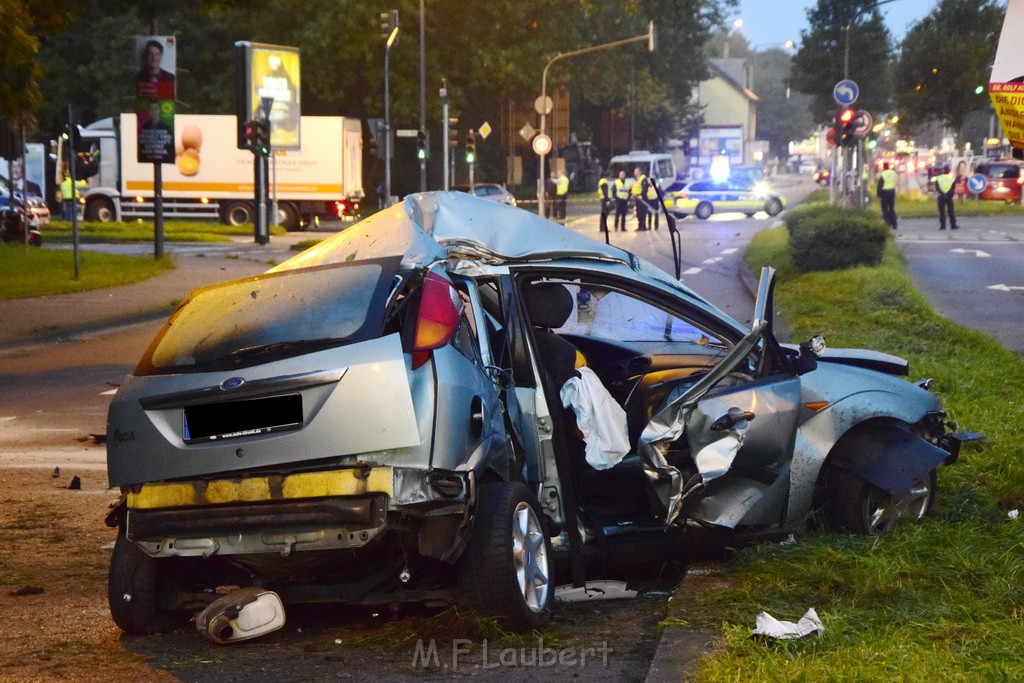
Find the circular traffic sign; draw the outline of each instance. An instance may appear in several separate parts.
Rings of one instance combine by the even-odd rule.
[[[967,181],[968,188],[973,194],[978,194],[985,190],[987,186],[987,179],[985,175],[979,173],[975,173]]]
[[[532,146],[533,151],[539,156],[543,156],[549,153],[552,147],[552,142],[550,137],[545,134],[539,134],[533,139]]]
[[[827,130],[826,135],[826,140],[829,146],[837,146],[836,128],[832,127]]]
[[[836,83],[834,87],[833,94],[834,100],[839,104],[845,106],[851,105],[857,100],[859,93],[859,89],[856,83],[850,79],[843,79]]]
[[[873,120],[869,112],[862,110],[858,112],[857,125],[854,132],[859,136],[865,136],[872,126]]]
[[[546,115],[550,114],[553,108],[553,99],[549,96],[545,95],[543,96],[538,96],[535,101],[535,110],[538,114],[546,116]]]

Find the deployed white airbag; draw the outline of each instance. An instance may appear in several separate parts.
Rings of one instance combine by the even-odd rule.
[[[626,413],[609,393],[595,373],[587,367],[576,368],[581,376],[568,379],[559,391],[563,407],[572,407],[576,417],[576,423],[584,438],[586,460],[594,469],[602,470],[611,468],[618,464],[629,451],[630,447],[626,423]]]

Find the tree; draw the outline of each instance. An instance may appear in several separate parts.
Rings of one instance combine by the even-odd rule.
[[[812,98],[805,94],[794,92],[788,82],[793,59],[787,51],[779,48],[753,52],[751,56],[753,75],[752,91],[760,98],[757,107],[757,138],[769,141],[771,154],[785,159],[788,155],[790,141],[801,140],[812,132],[814,122],[810,110]]]
[[[801,46],[794,59],[791,81],[793,87],[813,98],[812,112],[815,122],[826,123],[832,120],[837,106],[832,96],[834,85],[845,76],[845,60],[847,41],[849,46],[849,65],[848,76],[860,86],[860,94],[856,106],[869,111],[884,112],[890,109],[890,71],[891,41],[876,0],[820,0],[808,12],[809,29],[801,31]]]
[[[42,70],[37,61],[41,35],[58,29],[71,19],[67,4],[56,0],[0,0],[0,113],[23,124],[28,122],[44,98],[40,85]]]
[[[969,112],[989,107],[987,90],[975,94],[976,87],[988,83],[1006,7],[995,0],[942,0],[932,12],[910,28],[902,44],[895,71],[895,89],[901,128],[935,120],[958,130],[962,127]]]

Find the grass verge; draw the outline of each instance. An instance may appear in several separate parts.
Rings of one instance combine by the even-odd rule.
[[[955,212],[958,217],[1001,216],[1011,215],[1016,216],[1024,215],[1024,205],[1017,203],[1008,204],[1000,201],[981,201],[973,199],[964,199],[963,201],[957,200],[955,204]],[[916,199],[905,196],[898,195],[896,200],[895,207],[898,218],[938,218],[937,200],[933,197]],[[828,202],[829,193],[827,189],[819,189],[813,191],[803,202]],[[880,214],[880,206],[874,193],[871,191],[872,203],[868,208]]]
[[[1024,508],[1024,469],[1019,446],[1024,437],[1024,360],[983,334],[962,328],[935,314],[908,278],[901,257],[891,242],[880,265],[827,273],[798,274],[789,258],[785,228],[762,231],[746,252],[753,270],[772,264],[779,272],[776,301],[797,340],[821,332],[832,347],[868,347],[910,359],[913,377],[931,376],[950,417],[968,429],[984,433],[986,440],[965,446],[958,464],[940,470],[938,499],[932,516],[920,525],[905,525],[885,537],[855,537],[812,531],[792,545],[764,544],[739,551],[727,567],[730,587],[701,594],[676,617],[721,632],[722,649],[702,661],[696,680],[1024,680],[1024,654],[1017,647],[1024,633],[1024,522],[1008,519],[1007,510]],[[757,612],[764,610],[781,619],[796,621],[809,606],[815,608],[826,626],[824,635],[804,642],[764,643],[749,639]]]
[[[150,257],[135,257],[87,251],[80,251],[80,278],[74,279],[74,256],[72,251],[31,248],[20,245],[0,245],[0,299],[13,299],[32,296],[64,294],[129,284],[150,278],[164,271],[175,267],[173,259],[167,256],[158,261]]]
[[[231,242],[231,236],[246,236],[251,237],[254,233],[254,225],[230,226],[216,223],[176,220],[164,221],[164,240],[171,242]],[[150,222],[138,221],[134,222],[80,222],[79,227],[79,240],[84,243],[107,242],[121,243],[128,242],[151,242],[154,238],[154,224]],[[71,242],[73,238],[71,222],[55,220],[43,231],[43,240],[57,242]],[[270,229],[270,235],[283,235],[287,231],[279,225]]]

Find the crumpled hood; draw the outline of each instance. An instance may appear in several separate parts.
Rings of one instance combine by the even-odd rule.
[[[527,211],[459,192],[428,192],[409,195],[404,201],[366,219],[275,267],[270,272],[349,261],[400,255],[407,264],[425,265],[452,257],[466,257],[492,263],[548,260],[562,258],[591,258],[621,262],[637,270],[637,259],[631,253],[598,242]]]

